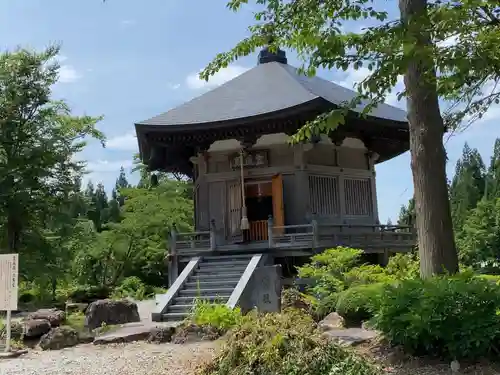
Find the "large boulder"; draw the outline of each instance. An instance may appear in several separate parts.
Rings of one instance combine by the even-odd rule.
[[[333,312],[328,315],[322,320],[318,323],[318,328],[323,332],[336,329],[343,328],[344,326],[344,320],[340,315],[335,312]]]
[[[66,314],[79,313],[85,313],[86,310],[89,304],[87,303],[79,303],[67,302],[65,307],[66,313]]]
[[[15,321],[11,321],[11,338],[15,339],[17,340],[22,338],[23,334],[23,325],[20,321],[16,320]],[[6,328],[7,327],[3,326],[0,331],[0,337],[5,337],[6,332]]]
[[[23,331],[24,337],[29,339],[36,338],[40,337],[50,331],[51,325],[48,320],[38,319],[31,320],[27,320],[23,322],[24,328],[23,326]]]
[[[63,348],[70,347],[77,345],[80,341],[78,332],[72,328],[68,326],[61,326],[53,329],[41,337],[39,345],[42,350],[58,350]]]
[[[61,310],[54,308],[49,309],[40,309],[34,312],[29,314],[28,320],[35,320],[42,319],[48,321],[52,327],[58,327],[64,322],[65,318],[65,312]]]
[[[122,324],[134,322],[139,322],[140,320],[137,304],[131,301],[125,299],[121,300],[116,300],[107,299],[103,300],[99,300],[91,303],[87,309],[85,315],[85,327],[89,329],[95,329],[102,326],[103,324],[110,325]]]

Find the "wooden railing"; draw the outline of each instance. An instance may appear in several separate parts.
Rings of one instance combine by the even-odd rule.
[[[315,219],[308,224],[279,226],[274,226],[272,216],[268,220],[250,222],[250,236],[252,243],[260,243],[262,248],[308,248],[312,249],[339,246],[346,246],[363,248],[367,246],[374,248],[411,248],[416,243],[416,234],[413,228],[409,226],[358,224],[338,224],[318,223]],[[217,244],[215,223],[212,219],[210,230],[187,233],[177,233],[174,225],[171,233],[170,258],[174,258],[174,264],[179,254],[194,254],[200,252],[209,252],[217,250],[222,244]],[[174,268],[172,274],[178,274]]]

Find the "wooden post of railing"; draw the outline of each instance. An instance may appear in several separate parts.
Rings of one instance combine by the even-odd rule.
[[[175,223],[172,226],[170,236],[170,251],[168,264],[168,268],[169,288],[174,283],[178,276],[178,259],[176,246],[177,238],[177,231]]]
[[[268,244],[269,248],[272,248],[274,246],[273,233],[273,217],[270,215],[269,214],[268,221],[268,229],[267,227],[268,233]]]
[[[213,251],[216,249],[216,228],[215,219],[211,219],[210,224],[210,250]]]
[[[313,249],[317,248],[318,244],[319,237],[318,228],[318,224],[316,220],[314,218],[311,222],[312,226],[312,245]]]

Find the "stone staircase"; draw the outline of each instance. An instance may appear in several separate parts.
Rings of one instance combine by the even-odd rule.
[[[188,317],[194,306],[196,299],[200,299],[223,304],[227,303],[228,300],[242,276],[252,257],[251,255],[236,255],[231,256],[209,256],[203,257],[173,298],[166,308],[162,315],[162,321],[181,321]]]

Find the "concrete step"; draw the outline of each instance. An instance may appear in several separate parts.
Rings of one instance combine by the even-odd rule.
[[[231,256],[226,255],[223,255],[219,256],[204,256],[202,262],[209,261],[222,261],[241,260],[245,260],[249,261],[252,257],[248,255],[229,255]]]
[[[234,289],[235,288],[205,288],[201,289],[184,289],[179,291],[179,296],[201,296],[199,297],[206,296],[218,295],[221,296],[230,296]]]
[[[249,260],[227,260],[207,261],[203,260],[203,261],[199,263],[199,267],[230,267],[238,266],[245,267],[249,264]]]
[[[190,295],[192,296],[179,296],[174,298],[173,303],[174,305],[178,305],[178,304],[182,305],[193,304],[196,299],[201,299],[205,301],[209,301],[211,302],[225,304],[229,298],[228,294],[227,296],[212,295],[194,296]]]
[[[196,274],[191,276],[188,278],[188,282],[205,281],[211,281],[215,280],[226,281],[239,281],[243,273],[237,272],[230,272],[232,273],[212,274],[207,274],[203,273],[199,275]]]
[[[170,312],[180,312],[185,313],[183,312],[190,313],[193,309],[194,305],[192,304],[174,304],[167,307],[167,313]]]
[[[242,274],[246,268],[246,264],[245,266],[224,266],[222,267],[210,265],[211,266],[201,267],[195,271],[195,274],[219,274],[221,275],[229,273],[240,273]]]
[[[168,312],[170,313],[162,314],[162,321],[181,321],[189,317],[189,313],[175,312]]]
[[[184,289],[195,289],[218,288],[230,288],[234,289],[239,281],[239,278],[228,280],[222,280],[212,279],[208,281],[204,280],[190,281],[186,282]]]

